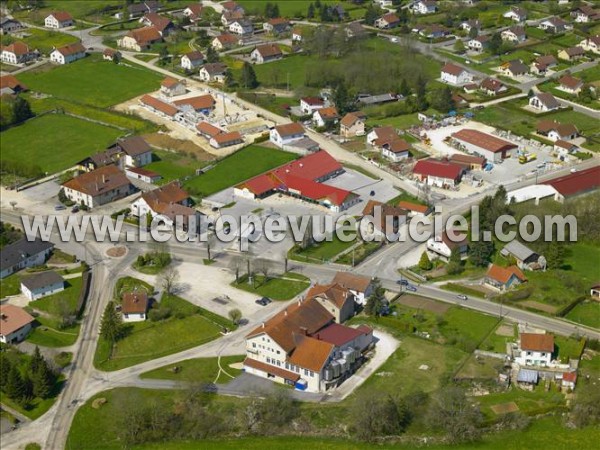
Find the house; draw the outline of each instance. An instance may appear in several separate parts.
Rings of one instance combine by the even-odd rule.
[[[303,114],[307,115],[311,115],[318,110],[325,107],[325,101],[320,97],[303,97],[300,101],[300,108]]]
[[[496,79],[488,77],[481,82],[479,86],[479,90],[489,96],[495,96],[503,93],[507,91],[508,89],[506,85],[500,81]]]
[[[312,120],[318,128],[325,127],[331,124],[337,123],[340,117],[338,112],[335,107],[327,107],[316,110],[313,114]]]
[[[373,293],[373,286],[372,279],[367,277],[351,273],[352,272],[337,272],[332,281],[332,283],[349,290],[352,295],[353,293],[355,302],[361,305],[365,305],[367,300]]]
[[[580,59],[585,55],[585,50],[581,47],[577,46],[561,50],[558,53],[558,58],[564,60],[571,62],[572,61],[576,61]]]
[[[7,344],[14,344],[24,340],[32,329],[32,325],[35,319],[23,309],[10,304],[2,304],[0,307],[0,343]]]
[[[83,58],[86,56],[86,51],[84,46],[80,43],[74,43],[59,48],[55,48],[50,54],[50,60],[55,63],[63,65],[70,63]]]
[[[467,257],[468,249],[468,242],[466,238],[461,240],[455,240],[453,235],[452,239],[449,235],[447,231],[443,231],[441,235],[428,239],[426,246],[427,250],[433,253],[435,257],[439,258],[445,261],[449,261],[453,250],[458,249],[456,250],[460,255],[462,260]],[[460,233],[454,233],[459,237]]]
[[[252,34],[254,30],[252,21],[245,19],[239,19],[230,23],[228,28],[231,33],[241,35],[245,35]]]
[[[554,141],[560,140],[569,141],[575,139],[580,135],[576,126],[572,124],[562,124],[558,122],[550,120],[542,120],[537,124],[536,131],[539,135],[546,136],[549,140]]]
[[[118,62],[119,61],[121,60],[122,56],[120,52],[116,50],[110,48],[106,48],[103,52],[103,60],[110,61],[114,61],[116,57]]]
[[[284,56],[280,48],[277,44],[264,44],[256,47],[251,53],[251,60],[255,62],[260,64],[280,59]]]
[[[501,40],[514,43],[518,43],[526,41],[527,37],[525,28],[521,26],[517,26],[501,31]]]
[[[587,51],[597,54],[600,54],[600,35],[594,35],[596,36],[589,37],[583,40],[579,43],[579,47],[583,48],[586,52]]]
[[[402,208],[373,200],[369,200],[363,209],[360,224],[359,222],[361,236],[372,236],[374,240],[379,241],[386,239],[392,241],[397,238],[401,226],[407,222],[408,212]]]
[[[176,96],[183,95],[187,92],[186,85],[186,81],[183,79],[179,80],[168,76],[162,80],[160,90],[161,95],[169,98]]]
[[[64,280],[59,274],[54,271],[47,271],[24,277],[21,281],[21,291],[30,301],[38,299],[64,290]]]
[[[389,29],[396,28],[400,23],[400,19],[393,13],[388,13],[375,20],[374,24],[377,28],[384,29]]]
[[[10,17],[2,16],[0,19],[0,35],[5,35],[19,30],[25,27],[17,20]]]
[[[196,128],[199,134],[209,140],[215,136],[219,134],[224,133],[224,131],[209,123],[204,121],[197,124]]]
[[[517,240],[513,240],[505,245],[500,254],[506,258],[514,259],[518,267],[523,270],[532,268],[536,266],[540,257],[541,256]]]
[[[305,202],[322,206],[334,212],[339,212],[347,209],[361,201],[359,196],[347,190],[324,184],[324,182],[345,172],[343,167],[325,151],[321,150],[308,154],[299,159],[257,176],[234,187],[234,195],[252,200],[265,198],[276,193],[289,195]]]
[[[373,332],[369,327],[363,326],[352,328],[335,323],[334,318],[318,301],[308,301],[304,300],[289,306],[261,324],[246,336],[246,358],[243,364],[243,370],[247,373],[295,387],[298,391],[315,392],[324,392],[334,388],[350,377],[361,365],[364,360],[363,354],[373,346]]]
[[[400,201],[397,206],[402,209],[408,212],[408,218],[419,216],[424,217],[430,214],[431,210],[430,206],[415,203],[407,201]]]
[[[459,153],[455,153],[450,156],[449,161],[455,164],[462,166],[465,170],[469,171],[474,170],[483,170],[487,160],[483,157],[473,156]]]
[[[345,29],[346,33],[348,39],[355,39],[366,37],[368,33],[366,29],[362,25],[360,22],[352,22],[347,25]]]
[[[316,284],[309,289],[306,295],[306,301],[316,301],[328,311],[334,318],[336,323],[342,323],[351,318],[355,312],[355,300],[354,296],[349,289],[335,283],[324,285]]]
[[[301,124],[294,122],[288,124],[276,126],[270,130],[270,141],[279,147],[282,148],[287,145],[288,145],[294,141],[304,138],[305,133],[304,129]]]
[[[340,134],[342,137],[349,138],[359,136],[363,136],[365,132],[366,115],[360,111],[348,113],[341,119],[340,124]]]
[[[375,147],[379,147],[386,143],[391,142],[399,138],[399,137],[394,127],[390,126],[385,126],[383,127],[378,127],[371,130],[367,135],[367,144]]]
[[[482,156],[488,161],[497,162],[510,157],[518,149],[517,145],[494,136],[477,130],[466,128],[452,134],[451,137],[460,147],[469,153]]]
[[[167,18],[156,13],[147,13],[138,21],[147,27],[154,27],[160,34],[163,38],[175,31],[175,26],[171,20]]]
[[[21,83],[17,78],[12,75],[2,75],[0,78],[0,95],[9,94],[15,94],[20,92],[24,92],[28,90],[27,86]]]
[[[127,196],[133,193],[134,189],[129,180],[115,165],[108,165],[90,172],[85,173],[73,178],[62,185],[64,189],[65,196],[70,200],[78,204],[91,208],[102,205]]]
[[[558,153],[560,160],[564,160],[571,154],[575,153],[579,151],[579,147],[575,144],[561,139],[559,139],[554,142],[554,151]]]
[[[470,19],[462,22],[459,26],[460,29],[465,31],[469,34],[472,29],[476,29],[478,31],[480,31],[482,27],[482,26],[481,22],[477,19]]]
[[[217,51],[221,51],[229,49],[233,47],[237,44],[239,39],[233,35],[229,33],[225,33],[215,37],[211,42],[212,47]]]
[[[519,356],[515,357],[515,362],[522,366],[537,366],[546,367],[550,365],[552,360],[552,356],[555,350],[554,345],[554,337],[550,334],[524,333],[520,333],[517,352],[518,352]]]
[[[450,30],[443,26],[438,24],[432,24],[425,26],[417,32],[422,36],[428,39],[437,39],[442,38],[450,34]]]
[[[288,32],[291,27],[290,23],[287,19],[281,18],[272,18],[263,24],[263,29],[268,33],[276,35]]]
[[[600,166],[596,166],[584,170],[580,170],[576,172],[547,181],[541,184],[550,185],[555,189],[557,193],[554,200],[561,202],[568,198],[578,195],[582,195],[600,188]]]
[[[302,28],[298,27],[294,27],[292,31],[292,42],[302,42],[304,32]]]
[[[114,152],[119,155],[118,157],[120,161],[122,161],[121,167],[142,167],[151,163],[152,161],[152,150],[149,144],[140,136],[131,136],[129,137],[117,140],[112,146],[108,147],[108,152]]]
[[[506,62],[499,67],[503,75],[510,77],[515,78],[526,75],[529,71],[528,66],[524,64],[521,60],[517,59]]]
[[[228,27],[234,22],[238,20],[242,20],[246,17],[243,11],[225,11],[221,16],[221,22],[224,27]]]
[[[139,167],[127,167],[125,170],[125,175],[130,178],[142,181],[146,183],[153,184],[162,179],[162,177],[159,173],[146,169]]]
[[[560,104],[552,94],[548,93],[538,93],[533,96],[529,98],[529,106],[534,109],[544,112],[556,110],[560,108]]]
[[[502,292],[506,291],[528,280],[527,279],[521,270],[516,266],[510,266],[506,268],[499,266],[495,264],[491,264],[484,278],[484,284],[487,286]]]
[[[30,242],[27,238],[23,238],[13,243],[3,246],[0,258],[0,280],[22,269],[36,266],[44,264],[47,259],[50,255],[54,247],[52,243],[36,238]]]
[[[189,19],[191,23],[195,23],[201,21],[202,17],[203,7],[200,1],[199,3],[191,4],[186,7],[183,11],[183,15]]]
[[[222,133],[217,135],[213,137],[209,140],[210,145],[215,148],[224,148],[226,147],[240,144],[244,142],[242,135],[237,131],[232,132]]]
[[[188,207],[192,204],[190,196],[188,192],[181,188],[181,184],[175,181],[164,185],[156,189],[145,192],[135,201],[131,205],[131,212],[133,216],[141,218],[151,214],[153,218],[163,213],[164,209],[170,205],[176,204]]]
[[[510,10],[503,14],[503,17],[506,18],[510,19],[516,22],[524,22],[527,18],[527,12],[525,9],[517,7],[512,7]]]
[[[31,50],[28,45],[23,42],[17,41],[5,46],[1,46],[0,60],[4,63],[13,64],[13,65],[26,63],[31,60],[37,59],[39,53],[35,50]]]
[[[157,1],[150,0],[139,3],[133,3],[128,5],[127,7],[130,18],[134,18],[139,17],[147,13],[154,13],[160,10],[162,5]],[[122,14],[118,13],[118,18],[122,18]]]
[[[244,11],[243,7],[236,2],[234,1],[226,1],[222,3],[221,4],[221,5],[224,11],[229,12],[238,11],[242,13],[244,13]]]
[[[137,322],[146,320],[149,303],[147,292],[139,290],[141,291],[136,291],[123,293],[121,305],[121,314],[123,322]]]
[[[413,173],[419,181],[424,182],[428,185],[443,188],[456,186],[460,183],[464,170],[462,166],[447,161],[443,161],[430,158],[418,161],[413,168]]]
[[[212,95],[208,94],[203,95],[191,97],[174,101],[173,103],[179,109],[184,112],[188,110],[197,112],[205,115],[209,115],[213,110],[216,104],[216,102]]]
[[[383,9],[386,8],[391,8],[393,5],[393,0],[374,0],[373,2],[381,8]]]
[[[44,24],[46,28],[60,29],[72,26],[75,23],[72,17],[67,11],[56,11],[49,14],[45,19]]]
[[[381,147],[381,151],[382,155],[391,161],[395,163],[407,158],[410,156],[411,145],[403,139],[397,138],[387,143],[384,143]]]
[[[595,9],[588,5],[581,5],[571,12],[571,16],[575,18],[574,19],[576,23],[588,23],[600,20],[600,11]]]
[[[160,32],[153,26],[131,30],[124,36],[116,41],[118,46],[126,49],[138,51],[147,50],[153,43],[162,42],[163,38]]]
[[[530,69],[531,73],[538,75],[545,75],[548,69],[554,68],[558,63],[556,59],[553,55],[544,55],[536,58],[531,64]]]
[[[485,50],[489,46],[490,36],[486,35],[481,35],[471,39],[467,43],[467,48],[472,51],[481,52]]]
[[[204,56],[201,52],[197,51],[193,51],[185,54],[181,57],[181,67],[186,70],[191,71],[201,66],[204,62]]]
[[[571,391],[575,389],[575,387],[577,379],[577,374],[576,370],[571,372],[566,372],[562,374],[561,387],[565,389],[571,390]]]
[[[415,14],[429,14],[437,12],[437,5],[436,1],[430,0],[420,0],[413,3],[411,7],[411,11]]]
[[[584,81],[580,79],[567,74],[561,77],[558,81],[560,89],[570,94],[577,95],[580,93],[584,85]]]
[[[224,83],[228,69],[227,65],[220,63],[208,63],[201,68],[199,72],[199,77],[201,81],[207,82]]]
[[[448,84],[457,85],[462,85],[471,82],[473,78],[471,74],[465,69],[453,63],[446,63],[441,70],[441,81]]]
[[[553,17],[544,20],[539,23],[538,28],[554,34],[561,33],[569,29],[572,29],[572,26],[565,21],[559,17]]]
[[[599,298],[600,300],[600,283],[597,283],[590,288],[590,296],[592,297]]]

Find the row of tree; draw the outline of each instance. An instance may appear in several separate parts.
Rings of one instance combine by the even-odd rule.
[[[6,94],[1,97],[0,102],[0,130],[4,130],[10,126],[21,123],[34,116],[28,101],[24,98],[18,95],[16,96]]]

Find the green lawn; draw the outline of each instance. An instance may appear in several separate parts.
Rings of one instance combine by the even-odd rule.
[[[345,254],[334,261],[338,264],[342,264],[354,266],[360,263],[381,248],[381,244],[377,242],[363,242],[352,251]]]
[[[280,276],[270,278],[266,283],[264,280],[264,275],[255,275],[254,280],[255,286],[252,284],[248,284],[246,276],[240,278],[239,283],[232,282],[230,286],[249,292],[253,293],[259,296],[264,296],[276,300],[288,300],[294,298],[310,286],[310,279],[300,274],[288,272]]]
[[[506,344],[512,342],[516,342],[517,338],[516,327],[513,323],[502,321],[504,322],[499,323],[496,329],[491,333],[488,336],[484,341],[479,347],[481,349],[487,351],[491,351],[499,353],[506,353]],[[513,330],[513,334],[510,336],[506,336],[497,334],[497,329],[504,325],[507,326],[511,326]]]
[[[225,383],[229,381],[234,377],[242,373],[241,369],[236,369],[229,367],[229,365],[242,362],[246,357],[241,355],[239,356],[228,356],[220,358],[220,365],[223,370],[219,369],[218,358],[199,358],[186,360],[173,364],[161,367],[141,374],[139,378],[156,379],[165,379],[198,383]]]
[[[339,239],[336,233],[333,233],[331,240],[317,243],[305,249],[295,246],[288,252],[288,258],[295,260],[320,264],[329,261],[343,251],[346,250],[356,243],[355,239],[348,242],[344,242]]]
[[[144,281],[133,277],[127,276],[125,277],[121,277],[117,282],[115,288],[115,295],[118,299],[125,292],[136,290],[138,289],[143,290],[150,295],[154,292],[154,287]]]
[[[600,303],[594,300],[590,300],[579,304],[566,315],[566,318],[572,321],[588,326],[596,328],[600,328]]]
[[[4,298],[5,296],[16,295],[20,293],[20,284],[21,282],[19,274],[13,274],[1,280],[0,281],[0,298]]]
[[[49,94],[56,97],[98,107],[105,108],[119,103],[144,93],[158,89],[160,82],[163,77],[149,70],[128,61],[118,65],[108,61],[103,61],[101,55],[94,55],[67,65],[55,67],[48,71],[46,67],[39,71],[34,70],[21,74],[18,78],[32,90]]]
[[[119,130],[61,114],[48,114],[41,117],[35,118],[21,125],[8,129],[0,134],[2,142],[2,158],[8,160],[23,160],[40,166],[44,172],[53,173],[69,168],[82,159],[91,154],[103,150],[124,133]],[[49,151],[49,149],[60,149],[60,151]]]
[[[43,24],[43,20],[51,11],[62,10],[68,11],[75,19],[83,19],[88,21],[99,22],[116,20],[107,15],[100,15],[99,10],[104,7],[111,6],[118,6],[123,4],[120,0],[103,0],[102,2],[81,0],[47,0],[43,2],[43,7],[39,9],[37,8],[28,13],[27,11],[19,12],[19,18],[22,15],[35,23]]]
[[[560,336],[554,336],[555,346],[555,350],[558,356],[562,363],[568,364],[570,359],[579,359],[583,351],[584,343],[584,339],[580,340],[568,337]]]
[[[80,40],[74,36],[56,31],[29,28],[25,31],[29,35],[21,40],[30,46],[29,47],[38,49],[42,54],[49,54],[53,49],[53,47],[60,47],[77,42]],[[26,75],[22,73],[19,77],[21,81],[21,76]]]
[[[65,299],[71,311],[76,311],[79,298],[82,287],[82,276],[65,280],[65,287],[64,291],[41,298],[41,299],[30,302],[30,306],[35,309],[55,316],[59,315],[59,307],[58,303],[64,299]]]
[[[280,16],[290,18],[301,17],[305,17],[310,3],[313,3],[309,0],[281,0],[270,2],[277,4],[279,8]],[[240,0],[238,3],[245,9],[248,14],[258,13],[260,15],[264,14],[265,8],[265,0]],[[322,0],[321,4],[335,4],[335,0]],[[348,5],[344,5],[345,8]]]
[[[520,412],[531,415],[538,413],[543,413],[558,406],[563,406],[565,403],[564,396],[553,388],[546,393],[543,384],[539,384],[532,393],[513,386],[507,392],[493,393],[489,395],[476,398],[484,415],[490,418],[496,417],[496,415],[490,408],[491,406],[510,402],[515,402],[519,408]]]
[[[111,371],[120,369],[178,352],[206,343],[219,337],[221,332],[223,323],[229,323],[226,319],[219,317],[180,298],[173,296],[162,299],[161,306],[171,309],[171,317],[161,321],[153,322],[149,320],[125,324],[126,336],[117,342],[111,354],[109,345],[102,338],[99,342],[94,359],[95,366],[101,370]]]
[[[266,171],[282,165],[295,159],[297,155],[279,150],[264,147],[256,145],[250,145],[225,158],[216,164],[216,166],[205,173],[191,179],[185,183],[184,187],[188,189],[191,194],[198,196],[208,196],[260,174]]]
[[[440,327],[441,333],[449,340],[457,340],[462,338],[467,339],[476,344],[481,343],[485,337],[489,335],[491,331],[495,328],[499,318],[475,312],[475,311],[458,307],[451,307],[444,316],[444,322]]]
[[[64,347],[72,345],[75,343],[79,335],[80,326],[79,324],[63,329],[59,329],[59,323],[56,319],[40,316],[35,319],[39,323],[34,329],[27,339],[29,343],[45,347]]]
[[[162,175],[163,178],[160,180],[159,184],[164,184],[174,180],[181,179],[195,175],[195,170],[206,166],[209,162],[201,162],[185,156],[180,153],[171,152],[159,150],[153,150],[153,162],[145,167],[146,169],[154,171]]]

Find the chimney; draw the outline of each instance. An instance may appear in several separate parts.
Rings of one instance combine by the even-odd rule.
[[[102,174],[102,183],[105,184],[106,182],[106,178],[105,174]]]
[[[284,311],[284,316],[287,316],[288,314],[287,307]]]
[[[308,329],[305,327],[300,327],[300,331],[302,335],[307,336],[308,334]]]
[[[265,326],[265,322],[262,322],[261,326],[264,330]]]

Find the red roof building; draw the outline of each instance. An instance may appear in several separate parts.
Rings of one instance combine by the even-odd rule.
[[[147,94],[143,95],[139,101],[144,105],[152,110],[163,114],[169,117],[173,117],[177,114],[178,110],[175,106],[171,105]]]
[[[553,179],[542,184],[551,185],[558,192],[562,198],[568,197],[592,191],[600,187],[600,166],[596,166],[591,168],[573,173],[568,175]]]
[[[517,145],[494,136],[474,129],[463,129],[452,134],[451,137],[470,153],[479,155],[490,161],[496,162],[508,157],[510,157],[512,151],[518,148]]]
[[[413,169],[413,173],[421,181],[425,182],[430,185],[440,187],[456,186],[460,181],[464,170],[462,166],[446,161],[431,159],[427,159],[425,160],[419,160],[415,165]]]

